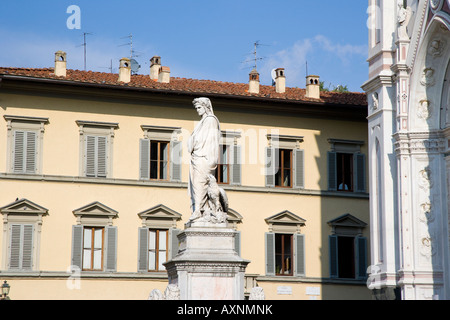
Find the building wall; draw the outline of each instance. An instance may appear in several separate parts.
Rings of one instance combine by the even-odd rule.
[[[160,203],[183,215],[177,223],[177,229],[184,229],[184,224],[190,216],[187,186],[189,168],[186,142],[198,118],[189,98],[173,100],[156,100],[152,103],[66,95],[0,93],[0,153],[4,155],[0,160],[0,206],[5,206],[23,197],[49,210],[43,218],[40,239],[39,269],[19,275],[6,271],[5,251],[2,256],[0,276],[9,276],[12,299],[146,299],[151,290],[157,288],[164,292],[168,280],[165,272],[141,275],[137,273],[138,255],[138,229],[143,224],[137,214]],[[327,153],[330,149],[329,138],[365,141],[360,151],[367,155],[367,124],[363,122],[285,115],[278,113],[248,112],[240,106],[227,106],[212,99],[214,110],[221,123],[221,129],[242,132],[237,144],[243,146],[242,186],[225,186],[231,208],[244,217],[237,227],[241,235],[241,256],[251,261],[246,271],[265,289],[267,299],[307,299],[306,287],[321,287],[319,299],[356,299],[371,298],[364,281],[330,281],[328,237],[333,230],[327,222],[347,213],[369,224],[369,202],[366,194],[327,192]],[[118,230],[117,273],[81,274],[80,282],[76,282],[78,275],[68,279],[71,257],[72,226],[78,222],[72,211],[97,200],[119,213],[112,223]],[[305,235],[305,277],[300,279],[292,277],[266,277],[264,235],[270,229],[265,219],[287,209],[306,221],[300,232]],[[139,140],[145,136],[141,125],[182,127],[180,138],[183,142],[182,182],[143,182],[139,180]],[[36,176],[11,174],[7,167],[7,127],[4,115],[48,118],[43,137],[42,172]],[[266,133],[304,137],[299,147],[305,150],[305,189],[293,189],[265,188],[264,151],[267,144]],[[112,178],[80,178],[80,133],[76,120],[119,123],[114,132]],[[278,294],[279,286],[292,287],[292,294]],[[5,249],[5,237],[0,237],[0,248]],[[363,230],[363,236],[369,239],[369,226]],[[81,288],[74,288],[69,282],[72,278]]]

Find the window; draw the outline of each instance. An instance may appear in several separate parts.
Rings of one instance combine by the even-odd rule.
[[[292,150],[284,149],[275,149],[275,151],[279,160],[276,171],[275,176],[275,186],[280,187],[292,187]]]
[[[270,276],[305,276],[305,258],[304,235],[300,233],[300,227],[305,225],[305,220],[288,211],[284,211],[280,213],[265,219],[269,226],[269,231],[265,235],[266,257],[266,274]]]
[[[157,272],[166,270],[163,264],[169,260],[169,257],[174,257],[178,252],[178,235],[181,231],[176,228],[176,222],[181,219],[181,214],[178,213],[163,205],[158,205],[138,214],[143,226],[138,229],[138,272]]]
[[[7,165],[9,169],[9,172],[19,174],[40,174],[42,170],[42,158],[44,125],[48,122],[48,118],[26,117],[5,115],[4,117],[7,122],[8,136],[8,152]]]
[[[266,186],[270,187],[299,188],[304,188],[304,150],[299,148],[300,144],[303,140],[303,137],[274,135],[268,135],[269,142],[270,146],[266,150]]]
[[[336,159],[337,181],[338,184],[337,189],[339,191],[353,191],[353,154],[341,153],[336,153]]]
[[[230,146],[226,145],[220,145],[219,157],[219,161],[217,167],[215,171],[215,177],[218,183],[223,184],[229,184],[230,180],[229,155]]]
[[[42,217],[48,213],[48,210],[26,199],[20,199],[4,207],[0,208],[0,212],[3,216],[4,225],[5,225],[3,237],[6,241],[3,241],[3,246],[2,251],[6,253],[1,269],[13,271],[26,271],[39,270],[39,261],[40,239],[42,221]]]
[[[150,141],[150,179],[164,180],[168,180],[169,174],[169,143],[161,141]]]
[[[163,265],[168,259],[168,230],[161,230],[149,229],[148,242],[149,240],[148,247],[149,250],[148,255],[148,271],[166,271]]]
[[[332,150],[328,152],[328,190],[332,191],[347,192],[366,192],[366,187],[365,170],[366,163],[365,155],[359,150],[364,143],[363,141],[329,139]]]
[[[140,166],[139,177],[143,180],[156,180],[177,181],[181,181],[181,179],[182,143],[178,139],[178,134],[181,128],[169,127],[145,126],[141,126],[144,131],[145,138],[140,140]]]
[[[9,262],[9,270],[32,270],[33,260],[32,258],[33,254],[33,240],[34,226],[27,224],[12,224],[10,227],[10,239]]]
[[[85,142],[85,175],[88,177],[106,177],[107,173],[107,136],[97,136],[87,135]]]
[[[362,231],[366,224],[350,214],[346,214],[327,223],[332,227],[332,234],[329,238],[330,278],[354,279],[364,280],[366,276],[367,264],[367,242],[366,238],[362,236]]]
[[[91,270],[91,271],[103,269],[103,257],[104,235],[104,228],[94,227],[84,227],[83,230],[84,235],[83,238],[83,260],[82,264],[83,266],[83,270]]]
[[[237,131],[222,131],[221,133],[218,163],[217,167],[215,171],[215,178],[219,184],[241,185],[241,147],[238,143],[238,139],[241,137],[241,133]]]
[[[77,267],[83,271],[105,271],[112,272],[116,271],[117,241],[117,227],[112,226],[112,219],[118,216],[116,211],[98,202],[94,202],[73,211],[74,214],[77,218],[77,225],[72,225],[72,252],[71,265]]]
[[[292,275],[292,271],[293,271],[292,267],[293,249],[293,234],[275,234],[275,265],[276,275]]]
[[[113,123],[77,120],[76,123],[78,124],[80,133],[80,176],[98,178],[108,178],[112,177],[112,158],[113,152],[114,130],[118,128],[118,123]]]

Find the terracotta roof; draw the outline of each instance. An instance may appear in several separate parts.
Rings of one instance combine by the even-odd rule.
[[[206,80],[191,79],[174,77],[170,77],[170,83],[161,83],[151,79],[148,75],[132,75],[130,83],[126,84],[118,82],[118,74],[99,72],[74,70],[68,69],[66,77],[58,77],[53,74],[54,68],[16,68],[0,67],[0,77],[3,75],[71,81],[80,83],[121,86],[132,88],[155,89],[165,91],[171,91],[204,94],[214,94],[247,97],[256,97],[268,99],[313,102],[317,102],[333,104],[367,106],[366,94],[355,92],[344,93],[330,92],[321,92],[321,100],[306,98],[306,89],[286,87],[285,93],[275,93],[275,86],[260,85],[260,94],[248,93],[248,83],[236,83]]]

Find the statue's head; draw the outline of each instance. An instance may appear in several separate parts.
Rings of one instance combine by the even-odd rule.
[[[214,114],[213,111],[212,104],[209,98],[204,97],[200,97],[193,100],[193,105],[195,106],[198,104],[202,105],[204,107],[205,111],[208,115],[210,114]]]

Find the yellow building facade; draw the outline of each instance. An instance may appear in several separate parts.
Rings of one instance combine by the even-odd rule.
[[[147,299],[152,289],[165,290],[168,280],[164,265],[178,250],[177,234],[182,230],[190,215],[187,187],[189,162],[186,143],[198,119],[191,101],[197,97],[209,97],[221,124],[222,138],[221,162],[215,175],[227,194],[229,202],[228,222],[237,232],[236,251],[250,262],[246,270],[246,295],[255,286],[263,287],[266,299],[371,299],[371,294],[366,285],[366,271],[369,264],[369,201],[366,174],[367,134],[367,104],[364,94],[320,92],[320,97],[311,95],[308,90],[275,86],[258,86],[250,90],[249,85],[167,77],[170,68],[160,66],[160,59],[152,59],[152,69],[159,72],[121,78],[129,66],[121,60],[121,75],[70,70],[62,63],[63,73],[58,69],[65,56],[57,52],[55,68],[39,69],[0,68],[0,195],[0,209],[3,225],[0,241],[0,280],[7,280],[11,286],[10,299]],[[319,85],[310,76],[308,86]]]

